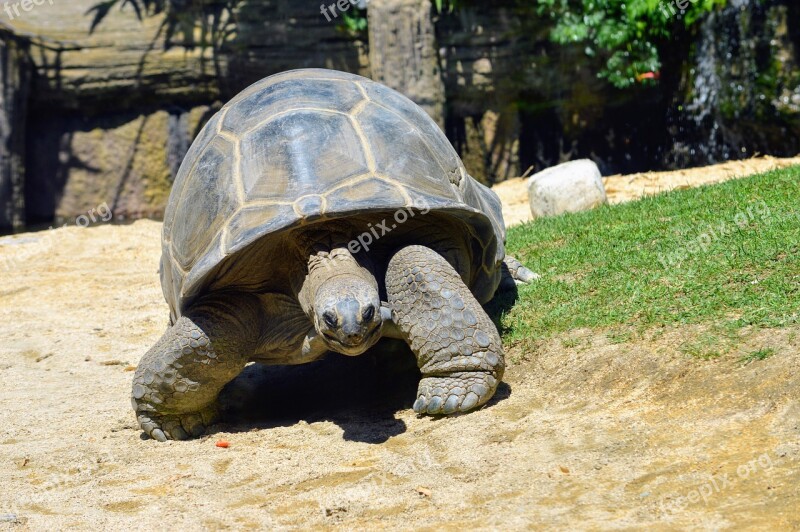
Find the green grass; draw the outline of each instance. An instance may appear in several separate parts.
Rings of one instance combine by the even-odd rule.
[[[631,335],[660,325],[707,324],[725,338],[744,326],[774,328],[796,323],[800,306],[800,166],[717,185],[668,193],[617,206],[537,221],[509,229],[507,250],[544,278],[520,289],[518,303],[500,318],[505,339],[511,343],[537,341],[577,328],[604,328],[611,343],[626,342]],[[720,355],[718,351],[701,346],[683,346],[686,352],[705,359]],[[684,249],[680,260],[674,253]]]
[[[762,349],[752,352],[745,356],[741,358],[740,362],[746,365],[752,362],[757,361],[762,361],[772,356],[776,353],[775,349],[771,348],[762,348]]]
[[[711,333],[696,337],[692,337],[684,342],[679,346],[679,350],[686,355],[695,358],[705,360],[710,360],[718,358],[727,352],[732,346],[732,342],[730,337],[721,339],[718,335]]]

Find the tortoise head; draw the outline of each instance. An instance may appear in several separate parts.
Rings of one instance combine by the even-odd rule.
[[[333,351],[352,356],[359,355],[377,342],[381,335],[382,323],[378,285],[374,275],[366,268],[358,263],[348,251],[340,248],[326,254],[318,264],[312,264],[309,275],[314,295],[311,304],[315,329]]]

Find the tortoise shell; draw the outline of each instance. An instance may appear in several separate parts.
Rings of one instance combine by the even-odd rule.
[[[173,185],[165,215],[162,239],[161,284],[173,318],[179,317],[195,298],[209,291],[225,289],[237,283],[229,265],[253,248],[268,249],[263,243],[304,225],[367,213],[383,213],[412,208],[457,221],[473,243],[470,248],[475,273],[467,282],[480,301],[489,299],[499,283],[499,266],[504,256],[505,229],[498,196],[468,175],[463,164],[441,129],[421,108],[394,90],[360,76],[323,69],[302,69],[274,75],[254,84],[232,99],[207,123],[189,149]],[[286,285],[286,273],[274,271],[274,286]],[[443,232],[453,226],[442,224]]]

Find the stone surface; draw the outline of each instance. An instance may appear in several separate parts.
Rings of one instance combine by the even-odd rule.
[[[112,207],[117,218],[161,217],[173,179],[187,149],[212,110],[250,84],[276,72],[303,67],[331,68],[369,75],[365,46],[354,36],[343,33],[337,21],[327,22],[317,7],[281,1],[240,2],[236,10],[236,30],[210,48],[165,47],[161,15],[138,20],[131,8],[116,9],[90,34],[87,12],[98,0],[61,0],[40,5],[10,21],[7,31],[16,37],[0,39],[6,50],[18,41],[30,50],[22,58],[32,60],[35,74],[30,90],[17,77],[13,68],[3,80],[8,85],[0,118],[0,138],[5,120],[14,132],[18,154],[16,161],[15,190],[22,189],[22,175],[26,175],[24,203],[19,193],[14,198],[25,205],[27,224],[66,222],[105,202]],[[12,210],[10,195],[0,192],[0,221],[0,230],[11,225],[10,218],[23,218],[20,206]],[[22,104],[28,103],[27,117],[22,106],[12,109],[11,90]],[[0,190],[10,189],[11,178],[0,177]],[[22,120],[12,128],[13,120]]]
[[[28,166],[28,185],[33,192],[28,195],[26,208],[29,221],[45,223],[54,215],[57,223],[72,222],[74,218],[103,203],[108,204],[118,219],[161,216],[172,185],[176,160],[182,160],[187,146],[195,136],[206,119],[215,109],[210,106],[198,106],[188,110],[155,110],[141,114],[132,112],[83,118],[68,115],[38,116],[29,123],[30,136],[37,139],[36,147],[41,155],[30,160]]]
[[[106,105],[121,110],[150,103],[155,105],[208,103],[216,98],[227,100],[248,85],[271,74],[292,68],[313,67],[333,68],[365,75],[367,62],[366,55],[356,37],[340,31],[339,21],[327,22],[316,7],[303,2],[269,1],[238,2],[235,11],[235,23],[223,17],[219,23],[232,29],[211,46],[186,48],[178,41],[166,48],[161,15],[138,19],[131,8],[113,9],[93,33],[89,33],[91,18],[86,12],[99,0],[56,0],[53,5],[43,4],[8,22],[14,33],[32,41],[38,78],[34,98],[62,108],[79,109],[83,115],[106,111]]]
[[[11,36],[0,31],[0,231],[22,228],[25,221],[25,204],[24,199],[25,177],[25,143],[27,98],[31,74],[31,67],[26,43]]]
[[[698,26],[692,52],[687,55],[679,77],[675,109],[671,110],[673,120],[667,125],[670,139],[663,161],[669,166],[679,168],[697,164],[698,160],[707,164],[734,159],[742,159],[762,154],[777,154],[794,155],[800,152],[800,3],[793,1],[760,2],[755,0],[733,0],[725,7],[709,15]]]
[[[534,218],[578,212],[591,209],[607,202],[607,198],[599,168],[592,160],[584,159],[561,164],[533,175],[528,181],[528,192],[531,211]]]
[[[19,104],[11,111],[5,91],[0,124],[13,124],[13,137],[2,140],[13,155],[0,172],[0,218],[6,227],[25,218],[26,223],[51,222],[54,216],[78,216],[87,206],[97,206],[97,191],[117,191],[132,154],[155,153],[157,169],[147,169],[145,187],[126,187],[117,204],[119,215],[159,214],[164,160],[171,179],[188,142],[186,117],[197,109],[223,102],[248,85],[275,72],[302,67],[333,68],[372,77],[400,90],[422,105],[441,124],[473,176],[487,185],[583,156],[603,161],[603,174],[702,165],[720,159],[750,157],[755,152],[790,157],[800,152],[800,6],[791,0],[758,3],[754,0],[736,0],[692,32],[678,33],[665,56],[659,84],[618,91],[596,76],[600,58],[587,58],[584,46],[557,46],[548,39],[549,22],[515,0],[498,0],[490,4],[464,3],[454,11],[430,9],[430,0],[371,0],[369,33],[345,31],[342,16],[328,22],[316,5],[285,0],[235,1],[235,31],[226,32],[211,48],[175,46],[165,49],[160,15],[139,21],[131,9],[116,10],[90,35],[88,9],[99,0],[56,0],[39,5],[16,18],[0,20],[0,40],[17,42],[33,73],[29,87],[10,70],[4,73]],[[125,126],[135,128],[142,116],[153,141],[136,148]],[[93,159],[101,151],[107,153],[101,164]],[[86,186],[88,177],[101,183]],[[168,133],[161,133],[164,115]],[[116,195],[101,198],[112,204]]]
[[[599,55],[587,57],[584,46],[555,46],[548,38],[548,23],[521,3],[499,0],[491,3],[463,2],[455,12],[442,14],[436,24],[447,103],[447,133],[474,176],[492,183],[523,174],[532,165],[538,170],[569,160],[587,157],[603,161],[603,174],[627,173],[705,165],[723,160],[751,158],[755,153],[786,157],[800,153],[800,6],[792,0],[765,2],[742,0],[731,2],[699,27],[676,31],[663,56],[659,82],[651,87],[642,84],[620,92],[595,76],[602,63]]]
[[[443,128],[445,96],[441,74],[435,28],[431,15],[432,6],[430,0],[371,0],[368,11],[370,52],[369,56],[372,78],[402,93],[419,105]]]

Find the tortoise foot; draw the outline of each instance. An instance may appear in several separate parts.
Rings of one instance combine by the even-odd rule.
[[[417,414],[446,415],[468,411],[482,405],[490,399],[494,394],[499,382],[495,377],[488,373],[480,372],[463,372],[441,377],[426,377],[421,380],[418,390],[418,398],[412,407]]]
[[[203,435],[206,431],[219,417],[218,410],[215,405],[201,411],[181,414],[157,414],[153,412],[138,412],[137,419],[142,429],[147,435],[156,440],[162,442],[169,440],[185,440]]]

